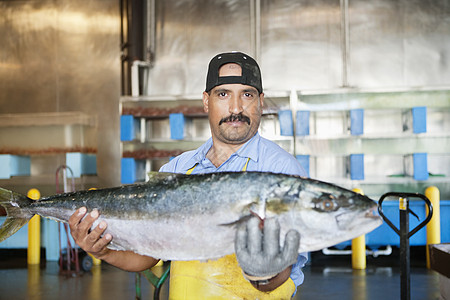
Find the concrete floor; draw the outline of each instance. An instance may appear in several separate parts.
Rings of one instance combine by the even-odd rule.
[[[27,267],[23,262],[15,265],[4,264],[0,271],[0,299],[29,299],[33,300],[62,299],[132,299],[136,297],[135,282],[135,273],[124,272],[104,263],[100,266],[94,267],[92,271],[76,277],[68,277],[59,275],[59,266],[54,262],[48,262],[42,267]],[[319,254],[312,257],[312,263],[304,268],[305,280],[294,299],[355,299],[359,300],[368,299],[400,299],[400,276],[398,258],[394,254],[391,258],[373,259],[368,259],[368,268],[364,271],[355,271],[350,268],[349,257],[326,257]],[[422,259],[418,262],[411,260],[411,299],[439,299],[439,273],[425,269]],[[153,291],[146,279],[141,278],[142,299],[152,299]],[[161,299],[167,299],[168,285],[164,283],[161,293]]]

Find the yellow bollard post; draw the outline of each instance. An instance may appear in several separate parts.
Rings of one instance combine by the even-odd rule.
[[[426,256],[426,260],[427,268],[430,269],[430,256],[429,249],[428,245],[433,244],[437,244],[441,243],[440,222],[440,193],[438,187],[430,186],[425,191],[425,195],[430,201],[432,203],[433,215],[426,227],[427,237]],[[428,216],[429,211],[427,206],[426,208],[426,215]]]
[[[93,265],[96,266],[101,264],[101,260],[96,258],[92,255],[91,254],[87,254],[92,258],[93,262]]]
[[[352,268],[355,269],[362,270],[366,269],[366,250],[365,235],[362,235],[358,237],[353,239],[351,247],[352,251]],[[362,190],[358,188],[354,188],[353,191],[360,194],[364,194]]]
[[[41,249],[40,240],[40,215],[34,215],[28,224],[28,239],[27,260],[28,264],[33,265],[40,264],[40,247]],[[35,189],[30,189],[27,194],[28,197],[33,200],[40,200],[40,194],[39,190]]]

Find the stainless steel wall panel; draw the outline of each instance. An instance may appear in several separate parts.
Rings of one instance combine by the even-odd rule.
[[[450,5],[449,1],[404,1],[390,0],[370,1],[358,0],[349,2],[349,45],[349,78],[350,86],[365,88],[412,87],[423,86],[437,86],[450,84]]]
[[[2,113],[8,113],[29,112],[28,108],[38,112],[53,111],[56,103],[55,98],[57,83],[51,74],[55,74],[56,66],[53,62],[56,55],[56,47],[57,33],[55,29],[56,23],[56,9],[53,4],[7,1],[9,2],[0,2],[0,34],[1,38],[0,57],[0,109]]]
[[[266,90],[332,90],[343,86],[359,88],[397,88],[448,86],[450,82],[450,1],[434,0],[425,2],[388,0],[370,1],[343,1],[335,0],[303,1],[289,0],[282,1],[266,0],[166,1],[156,0],[156,53],[148,83],[148,95],[187,94],[197,94],[203,90],[206,67],[209,58],[221,51],[238,50],[257,55],[263,72],[263,85]],[[255,49],[255,45],[260,45],[260,49]],[[255,14],[260,11],[259,19]]]
[[[401,1],[386,1],[350,1],[349,6],[349,17],[350,29],[348,78],[350,86],[357,87],[383,87],[402,86],[404,77],[403,58],[403,41],[402,37],[403,23],[402,5]]]
[[[405,86],[423,86],[450,85],[450,1],[444,0],[423,1],[415,0],[413,1],[404,1],[405,5],[405,22],[404,26],[405,52]]]
[[[115,0],[84,0],[30,1],[0,1],[0,113],[23,113],[80,111],[98,117],[98,140],[96,145],[97,151],[97,164],[100,186],[110,186],[119,184],[120,172],[119,114],[120,79],[120,31],[119,2]]]
[[[285,1],[262,0],[261,5],[261,66],[263,74],[263,84],[266,89],[279,90],[331,89],[342,86],[342,59],[340,33],[340,5],[338,0],[302,1],[289,0]]]
[[[251,48],[250,27],[250,6],[249,1],[243,0],[199,1],[180,0],[156,1],[156,49],[154,65],[150,72],[149,77],[148,95],[172,95],[201,94],[205,87],[206,70],[209,59],[217,53],[234,50],[250,52]]]

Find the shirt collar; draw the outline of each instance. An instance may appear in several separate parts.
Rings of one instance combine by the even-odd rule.
[[[255,135],[241,147],[235,154],[241,157],[248,158],[249,158],[257,163],[259,158],[259,154],[258,150],[259,148],[260,138],[261,138],[258,132]]]
[[[235,155],[246,158],[249,158],[254,161],[258,163],[259,155],[258,149],[261,137],[258,132],[248,141],[236,152],[231,156]],[[213,142],[211,137],[205,143],[196,150],[194,154],[191,158],[187,160],[182,168],[187,170],[202,162],[206,157],[207,153],[212,146]]]

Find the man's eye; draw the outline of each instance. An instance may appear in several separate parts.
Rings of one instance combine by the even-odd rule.
[[[253,96],[253,94],[249,93],[244,93],[244,96],[247,98],[252,98]]]
[[[219,93],[220,98],[221,97],[225,97],[227,94],[224,92],[220,92],[222,93]]]

